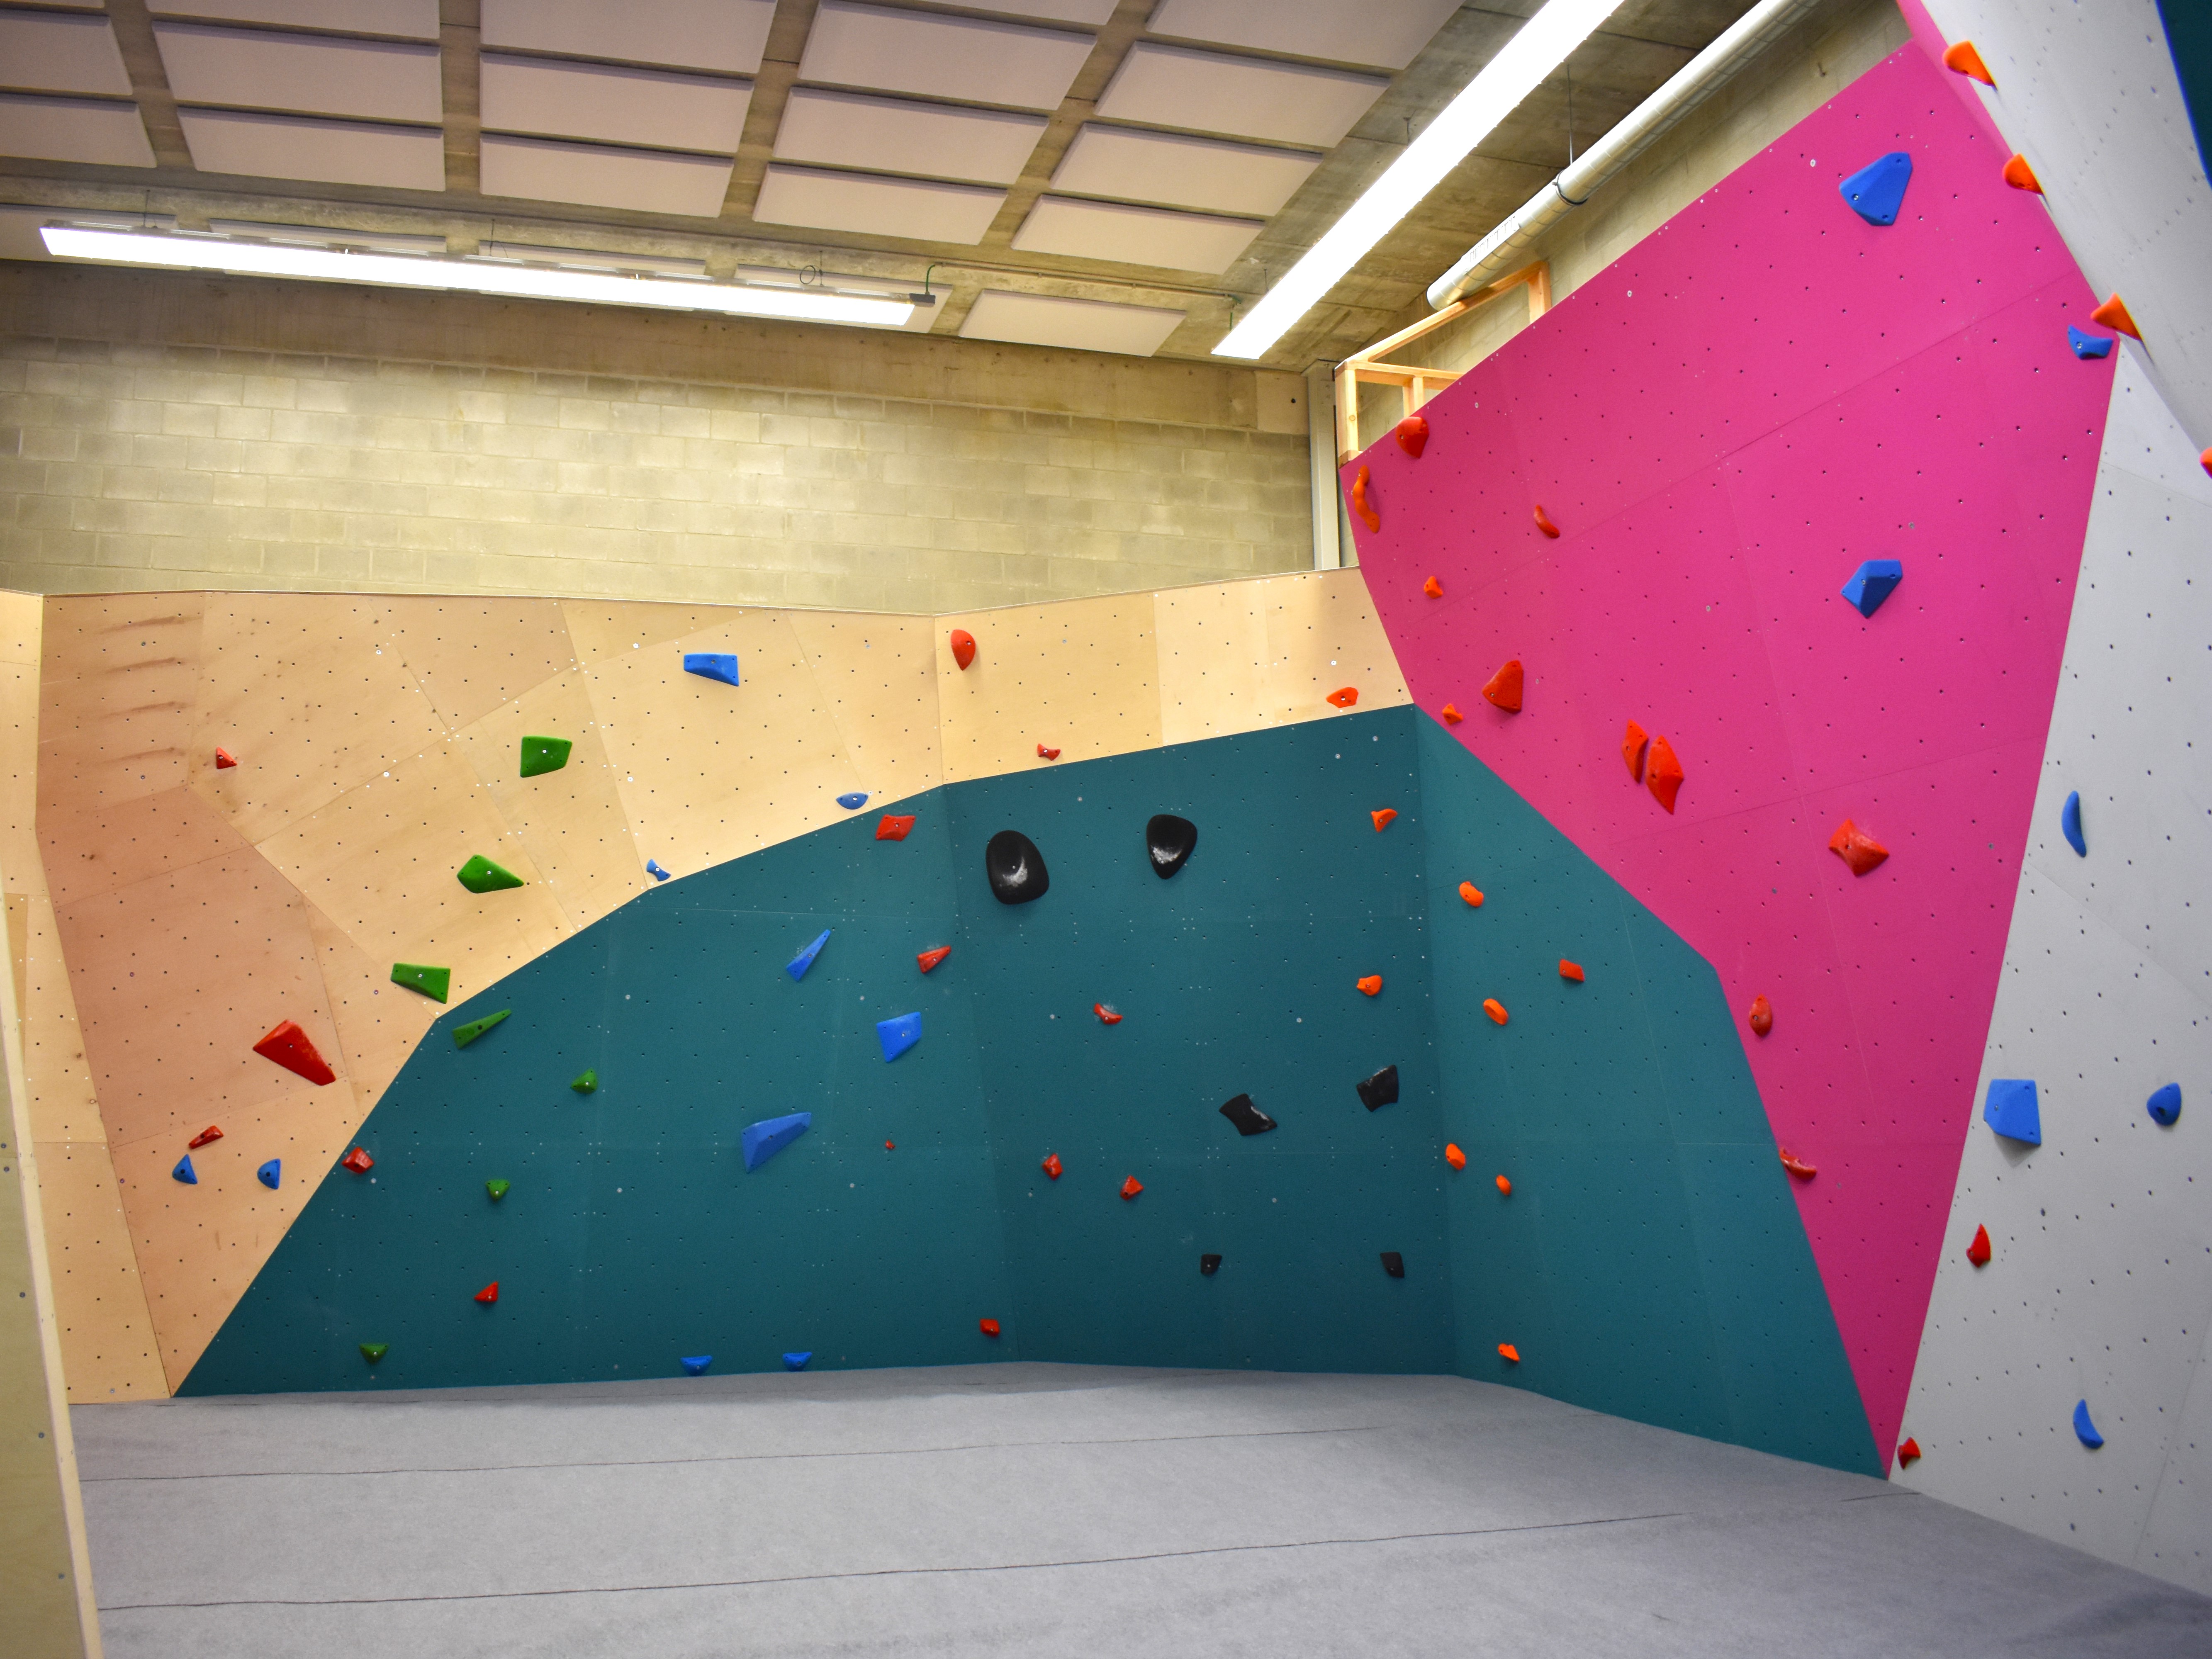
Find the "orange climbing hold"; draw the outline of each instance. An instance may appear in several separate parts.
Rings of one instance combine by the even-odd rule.
[[[1781,1163],[1790,1175],[1800,1179],[1810,1179],[1817,1174],[1817,1167],[1796,1158],[1785,1149],[1781,1149],[1779,1155]]]
[[[1121,1024],[1124,1017],[1103,1003],[1094,1003],[1092,1010],[1102,1024],[1111,1025]]]
[[[949,638],[950,646],[958,668],[963,671],[970,665],[976,653],[976,642],[973,635],[964,629],[956,629],[951,630]]]
[[[355,1146],[340,1161],[343,1167],[356,1174],[366,1173],[374,1164],[374,1159],[360,1146]]]
[[[215,765],[217,769],[225,769],[235,768],[239,763],[224,749],[218,747],[215,752]]]
[[[1992,1249],[1985,1225],[1978,1225],[1977,1231],[1967,1249],[1966,1255],[1971,1264],[1978,1267],[1987,1265],[1991,1259]]]
[[[2212,475],[2212,447],[2208,447],[2199,456],[2200,465],[2209,475]]]
[[[1456,1144],[1448,1143],[1444,1152],[1444,1158],[1449,1166],[1456,1170],[1465,1169],[1468,1160],[1463,1152]]]
[[[1632,780],[1640,783],[1644,780],[1646,753],[1650,741],[1649,735],[1633,719],[1627,721],[1621,747],[1621,752]]]
[[[1501,1173],[1494,1178],[1495,1184],[1502,1196],[1510,1196],[1512,1191],[1512,1183],[1507,1176]]]
[[[1459,724],[1463,720],[1464,717],[1454,704],[1447,703],[1440,712],[1443,721],[1449,726]]]
[[[2012,187],[2040,195],[2045,194],[2037,176],[2023,155],[2015,152],[2004,163],[2002,171],[2002,180]]]
[[[1049,760],[1057,759],[1062,752],[1060,749],[1048,747],[1041,743],[1036,745],[1036,753],[1039,757]]]
[[[1756,994],[1747,1012],[1747,1023],[1753,1034],[1764,1038],[1771,1030],[1774,1018],[1772,1007],[1769,1000],[1763,994]]]
[[[1431,598],[1443,598],[1443,590],[1437,578],[1432,575],[1425,580],[1422,589],[1425,595]]]
[[[1381,975],[1370,975],[1358,978],[1356,982],[1357,988],[1364,994],[1371,998],[1380,994],[1383,982]]]
[[[1370,470],[1363,465],[1358,470],[1352,484],[1351,494],[1351,502],[1353,511],[1370,532],[1379,532],[1380,525],[1379,513],[1370,501],[1368,492],[1370,477]]]
[[[1683,768],[1668,740],[1662,736],[1655,736],[1650,741],[1646,768],[1646,785],[1655,798],[1670,815],[1674,811],[1677,795],[1685,778]]]
[[[1385,808],[1370,811],[1370,817],[1376,832],[1381,833],[1398,815],[1396,809]]]
[[[1578,983],[1584,982],[1585,977],[1584,969],[1578,964],[1564,958],[1559,963],[1559,971],[1562,979]]]
[[[916,817],[912,815],[887,815],[881,818],[875,832],[875,839],[881,841],[903,841],[915,824]]]
[[[1418,459],[1421,457],[1430,434],[1429,424],[1424,416],[1414,415],[1404,418],[1394,429],[1394,436],[1400,446],[1410,457]]]
[[[1120,1188],[1120,1194],[1124,1200],[1133,1200],[1144,1190],[1143,1184],[1133,1175],[1127,1177]]]
[[[1509,1018],[1507,1011],[1500,1002],[1494,999],[1486,999],[1482,1006],[1485,1012],[1494,1023],[1501,1026],[1507,1023]]]
[[[1548,517],[1541,505],[1538,503],[1534,509],[1534,520],[1536,526],[1547,538],[1556,538],[1561,534],[1560,530]]]
[[[1510,1363],[1517,1364],[1521,1360],[1521,1357],[1515,1345],[1509,1343],[1498,1344],[1498,1352],[1502,1358]]]
[[[499,1285],[497,1281],[493,1281],[476,1294],[473,1299],[479,1304],[497,1304],[499,1294]]]
[[[2115,292],[2094,309],[2091,314],[2093,320],[2141,341],[2142,337],[2124,302]]]
[[[336,1081],[336,1075],[295,1021],[285,1020],[274,1028],[252,1047],[255,1052],[319,1085],[326,1085]]]
[[[1481,694],[1491,703],[1506,712],[1517,713],[1522,708],[1524,679],[1523,666],[1519,659],[1506,661],[1483,687]]]
[[[1048,1155],[1042,1162],[1040,1166],[1051,1180],[1057,1181],[1063,1174],[1063,1165],[1056,1153]]]
[[[1946,49],[1942,60],[1946,68],[1992,87],[1996,84],[1971,40],[1960,40]]]
[[[202,1146],[223,1137],[223,1133],[218,1126],[210,1125],[190,1140],[187,1150],[197,1150]]]
[[[1898,1460],[1901,1468],[1918,1460],[1923,1455],[1915,1437],[1908,1437],[1898,1448]]]
[[[947,958],[951,953],[951,947],[943,946],[930,949],[918,954],[916,960],[921,972],[927,975]]]
[[[1856,876],[1863,876],[1880,866],[1889,855],[1888,850],[1864,831],[1857,828],[1851,819],[1846,818],[1831,838],[1828,848],[1840,856]]]
[[[1470,882],[1462,880],[1458,888],[1459,895],[1470,908],[1479,908],[1484,903],[1485,895]]]
[[[979,1321],[979,1328],[981,1334],[988,1338],[996,1339],[1000,1335],[1001,1328],[999,1320],[993,1318],[983,1318]]]
[[[1328,694],[1325,701],[1340,708],[1348,708],[1355,705],[1359,698],[1357,688],[1346,686]]]

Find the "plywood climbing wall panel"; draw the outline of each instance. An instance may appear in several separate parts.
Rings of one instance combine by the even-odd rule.
[[[1162,742],[1153,595],[1140,593],[939,617],[936,644],[944,767],[948,782],[1051,764],[1036,753],[1039,744],[1060,750],[1061,762],[1102,757],[1157,746]],[[968,670],[958,669],[947,642],[951,629],[965,629],[978,641],[977,653]]]
[[[108,1146],[97,1139],[37,1143],[38,1178],[64,1368],[72,1403],[163,1397],[169,1392]]]
[[[106,1138],[84,1051],[83,1039],[52,902],[42,896],[9,895],[12,936],[15,905],[21,903],[24,932],[17,984],[23,1006],[23,1050],[33,1142],[99,1142]]]
[[[932,618],[860,613],[792,611],[789,618],[811,665],[817,689],[825,701],[855,769],[855,788],[869,790],[872,804],[886,804],[943,781],[936,669],[938,625]]]
[[[184,782],[197,679],[204,598],[194,594],[137,594],[51,599],[44,629],[41,675],[40,809],[114,802],[170,788]]]
[[[375,959],[352,941],[336,922],[310,905],[307,920],[343,1060],[328,1056],[352,1085],[359,1112],[366,1115],[446,1006],[392,980],[392,962]]]
[[[394,648],[440,720],[450,730],[467,726],[575,664],[560,602],[552,599],[400,598],[383,601],[383,625]]]
[[[64,906],[137,883],[178,868],[242,851],[251,845],[218,811],[188,787],[179,786],[152,794],[132,795],[113,801],[73,799],[66,793],[39,813],[39,836],[54,903]]]
[[[615,603],[565,600],[559,601],[577,664],[587,666],[624,653],[646,650],[732,622],[750,612],[747,607],[670,605],[641,602]]]
[[[1341,714],[1328,696],[1346,686],[1358,692],[1358,709],[1394,706],[1409,701],[1407,690],[1364,584],[1354,570],[1163,591],[1156,595],[1164,741],[1176,743]]]

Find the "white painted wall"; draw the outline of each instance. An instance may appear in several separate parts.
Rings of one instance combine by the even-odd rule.
[[[1897,1478],[1943,1499],[2187,1586],[2212,1593],[2212,484],[2134,345],[2124,341],[2037,805],[1968,1139],[1905,1421],[1924,1456]],[[1990,1077],[2033,1077],[2039,1085],[2044,1142],[2033,1150],[2000,1139],[1979,1122],[1978,1103]],[[2177,1125],[2160,1128],[2145,1109],[2153,1089],[2179,1081],[2185,1101]],[[2080,791],[2087,857],[2075,855],[2059,830],[2063,801]],[[2106,1443],[2092,1452],[2073,1433],[2071,1411],[2085,1397]],[[1994,1260],[1978,1270],[1964,1254],[1978,1224],[1989,1229]]]

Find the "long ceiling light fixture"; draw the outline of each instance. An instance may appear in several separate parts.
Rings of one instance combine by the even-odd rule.
[[[1215,356],[1255,360],[1267,351],[1517,106],[1617,9],[1620,0],[1548,0],[1330,228],[1212,349]]]
[[[157,267],[214,270],[232,273],[667,309],[896,329],[908,323],[919,305],[935,302],[922,296],[863,295],[811,288],[759,286],[694,277],[629,275],[436,254],[361,251],[186,233],[49,225],[40,232],[48,251],[58,257]]]

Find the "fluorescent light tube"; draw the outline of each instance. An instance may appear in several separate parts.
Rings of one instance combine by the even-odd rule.
[[[710,282],[613,275],[453,258],[344,252],[292,245],[228,240],[216,238],[48,226],[40,233],[50,252],[61,257],[150,266],[217,270],[231,273],[341,282],[893,328],[904,326],[915,307],[905,299],[874,298],[798,289],[779,289]]]
[[[1620,0],[1550,0],[1508,42],[1365,192],[1239,321],[1212,350],[1218,356],[1255,360],[1267,351],[1474,149],[1616,9]]]

